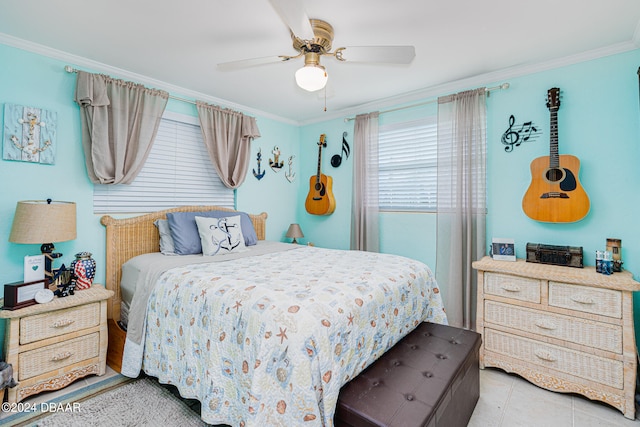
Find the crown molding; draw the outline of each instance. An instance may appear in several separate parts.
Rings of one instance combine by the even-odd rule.
[[[432,98],[478,86],[487,86],[510,79],[592,60],[633,50],[640,48],[640,21],[631,40],[613,45],[539,63],[525,64],[450,82],[370,102],[324,114],[318,118],[299,121],[283,117],[174,85],[168,83],[62,51],[14,37],[0,32],[0,43],[61,61],[72,63],[74,68],[80,67],[132,80],[193,99],[197,99],[234,109],[294,126],[303,126],[356,115],[365,112],[373,111]]]
[[[178,95],[195,100],[200,100],[247,113],[292,125],[299,126],[300,122],[226,100],[174,85],[165,82],[86,58],[8,35],[0,32],[0,43],[16,48],[68,63],[74,68],[85,68],[93,72],[98,72],[115,76],[123,79],[127,79]]]
[[[475,87],[488,86],[499,84],[506,80],[597,59],[634,50],[640,48],[640,22],[632,40],[556,59],[537,63],[525,64],[450,82],[378,100],[325,114],[320,118],[307,120],[300,122],[301,126],[342,118],[346,119],[359,114],[379,110],[404,104],[416,102]]]

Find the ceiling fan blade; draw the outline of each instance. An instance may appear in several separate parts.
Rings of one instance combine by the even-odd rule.
[[[415,56],[415,50],[414,46],[352,46],[338,49],[335,51],[341,51],[341,59],[348,62],[388,63],[395,64],[407,64],[411,63]]]
[[[228,62],[222,63],[217,64],[217,69],[221,71],[230,71],[257,66],[285,61],[291,58],[288,57],[276,56],[270,56],[268,57],[264,57],[248,59],[232,61]]]
[[[289,28],[294,35],[303,40],[312,40],[315,36],[308,17],[301,0],[269,0],[272,6],[280,16],[283,21]]]

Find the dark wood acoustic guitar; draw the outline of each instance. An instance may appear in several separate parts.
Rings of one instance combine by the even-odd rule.
[[[326,147],[325,134],[321,134],[318,144],[318,157],[317,174],[310,177],[309,190],[305,203],[305,207],[308,213],[315,215],[328,215],[334,212],[336,205],[335,199],[332,190],[332,178],[321,173],[322,148]]]
[[[560,88],[550,88],[547,94],[547,106],[550,111],[550,155],[534,159],[530,166],[532,181],[522,201],[523,210],[527,216],[537,221],[555,223],[565,223],[579,221],[586,216],[590,208],[590,202],[586,192],[579,181],[578,175],[580,167],[580,161],[573,155],[558,155],[558,112],[560,104]]]

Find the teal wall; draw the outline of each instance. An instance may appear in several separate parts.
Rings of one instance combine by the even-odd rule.
[[[487,246],[492,236],[515,238],[517,255],[523,258],[527,242],[584,246],[585,265],[592,265],[595,250],[604,248],[606,237],[622,238],[622,253],[626,268],[640,279],[640,228],[633,222],[640,212],[636,188],[639,182],[640,140],[637,69],[640,64],[640,49],[598,59],[509,79],[509,90],[494,91],[487,100],[488,124],[488,193]],[[22,279],[22,257],[38,253],[38,246],[8,243],[8,237],[16,204],[18,200],[51,198],[76,202],[78,211],[78,237],[75,241],[59,243],[55,247],[65,255],[61,261],[68,264],[76,252],[87,250],[92,252],[98,263],[97,281],[104,281],[104,230],[92,209],[92,185],[86,176],[80,139],[79,109],[73,101],[75,76],[63,71],[65,62],[0,44],[0,102],[40,107],[58,112],[58,144],[56,164],[50,166],[0,160],[0,284]],[[305,234],[303,241],[326,247],[348,249],[351,209],[352,157],[346,158],[338,169],[330,166],[330,157],[341,152],[342,133],[346,131],[348,144],[353,145],[353,121],[333,119],[300,127],[256,115],[262,136],[253,142],[249,176],[237,193],[237,208],[249,212],[269,212],[267,238],[282,241],[289,223],[300,222]],[[529,165],[534,158],[549,154],[549,112],[545,105],[547,89],[555,86],[562,88],[562,103],[558,114],[560,154],[575,154],[581,161],[580,179],[591,200],[591,212],[584,220],[571,224],[544,224],[530,220],[522,211],[521,200],[530,182]],[[380,217],[381,251],[413,257],[435,267],[436,214],[382,213]],[[332,177],[337,209],[331,216],[310,216],[303,207],[309,188],[309,178],[316,174],[317,142],[321,133],[327,134],[328,147],[323,151],[322,171]],[[518,123],[531,120],[544,132],[537,140],[526,142],[507,154],[500,140],[512,113]],[[277,174],[269,170],[260,182],[252,176],[257,149],[262,148],[264,168],[274,147],[279,145],[284,162],[294,154],[295,182],[289,183],[284,176],[284,170]],[[408,121],[437,112],[435,103],[420,107],[382,114],[380,124]],[[171,100],[167,110],[193,116],[197,115],[193,105]],[[502,82],[486,82],[490,87]],[[635,318],[640,324],[640,309]]]
[[[94,214],[92,205],[93,187],[87,176],[81,143],[79,108],[73,101],[76,76],[63,71],[65,65],[74,65],[5,45],[0,44],[0,103],[3,109],[5,103],[37,107],[57,112],[58,124],[56,161],[54,165],[43,165],[0,160],[0,284],[23,280],[23,257],[40,253],[38,245],[24,245],[7,242],[17,202],[21,200],[51,198],[55,200],[74,201],[77,206],[77,239],[73,241],[56,243],[56,250],[64,255],[54,263],[57,268],[62,263],[69,265],[78,251],[91,251],[97,262],[96,282],[104,284],[105,244],[105,233],[98,214]],[[259,182],[250,171],[256,167],[255,158],[258,148],[262,147],[263,159],[262,167],[268,168],[268,160],[275,145],[279,146],[285,161],[291,154],[299,158],[299,127],[257,116],[258,125],[262,136],[252,143],[252,160],[246,181],[236,194],[237,208],[253,213],[268,212],[267,239],[282,240],[289,224],[295,222],[299,180],[290,183],[284,178],[284,170],[277,174],[270,170]],[[167,110],[196,117],[195,105],[170,99]],[[294,162],[294,171],[299,176],[299,162]],[[3,325],[0,321],[0,337],[4,336]],[[0,294],[5,290],[0,286]]]

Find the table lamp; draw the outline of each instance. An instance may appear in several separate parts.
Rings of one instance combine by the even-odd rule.
[[[298,243],[296,239],[304,237],[304,235],[299,224],[295,223],[290,225],[286,234],[287,239],[288,238],[293,238],[292,244],[296,244]]]
[[[10,242],[24,244],[41,244],[41,251],[45,258],[45,278],[53,280],[52,262],[55,258],[59,258],[62,254],[52,252],[55,248],[53,242],[62,242],[76,239],[76,204],[72,202],[45,200],[36,200],[18,201],[9,239]]]

